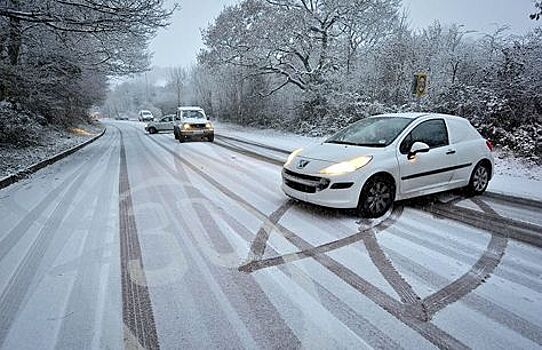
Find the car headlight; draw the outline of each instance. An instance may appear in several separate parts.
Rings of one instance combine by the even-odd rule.
[[[191,128],[190,124],[186,123],[182,125],[182,127],[185,131],[186,130]]]
[[[289,165],[293,160],[303,149],[302,148],[294,150],[288,157],[287,160],[284,165],[285,166]]]
[[[209,122],[208,121],[205,125],[206,128],[208,129],[212,129],[213,127],[211,123]]]
[[[340,175],[356,171],[358,169],[365,166],[372,160],[373,156],[362,156],[357,158],[332,165],[323,169],[319,171],[319,173],[329,175]]]

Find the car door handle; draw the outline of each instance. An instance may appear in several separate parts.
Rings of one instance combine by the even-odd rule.
[[[453,149],[449,149],[446,153],[446,155],[449,155],[457,153],[455,152],[457,151]]]

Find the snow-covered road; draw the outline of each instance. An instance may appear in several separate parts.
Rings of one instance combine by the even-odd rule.
[[[459,214],[446,216],[424,209],[425,202],[399,204],[388,216],[378,220],[361,220],[348,212],[319,208],[290,201],[280,190],[280,152],[223,140],[215,144],[198,142],[179,144],[170,134],[146,135],[138,122],[109,122],[104,137],[73,155],[0,192],[0,347],[5,349],[142,348],[182,349],[187,348],[442,348],[529,349],[542,347],[542,248],[506,237],[507,223],[517,235],[542,228],[542,209],[486,197],[441,203],[432,208]],[[475,211],[484,225],[467,224]]]

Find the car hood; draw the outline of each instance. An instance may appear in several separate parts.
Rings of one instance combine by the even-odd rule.
[[[183,120],[182,118],[182,123],[199,124],[206,124],[208,121],[204,119],[194,118],[184,118]]]
[[[384,152],[386,148],[374,147],[368,147],[348,145],[325,143],[314,145],[303,149],[300,153],[298,153],[296,158],[325,161],[325,162],[336,163],[353,159],[362,156],[373,156]]]

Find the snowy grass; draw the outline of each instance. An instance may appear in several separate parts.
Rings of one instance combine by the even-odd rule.
[[[23,147],[7,143],[0,143],[0,178],[18,172],[35,163],[50,157],[85,141],[97,135],[104,127],[98,123],[96,124],[83,124],[73,128],[65,129],[47,126],[41,128],[39,136],[34,145]]]

